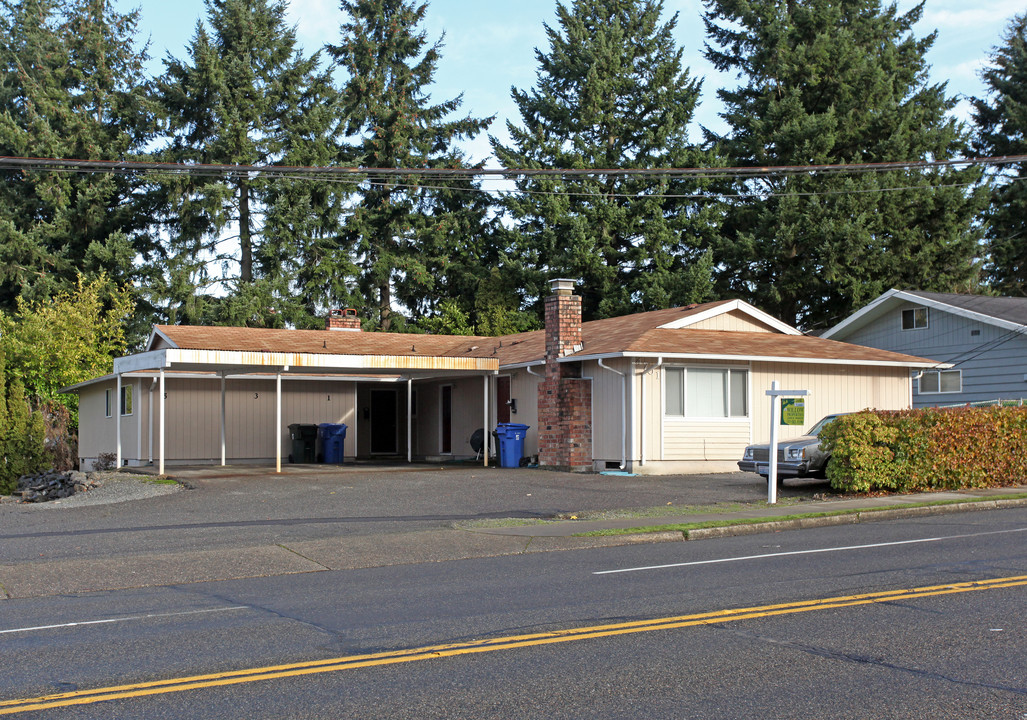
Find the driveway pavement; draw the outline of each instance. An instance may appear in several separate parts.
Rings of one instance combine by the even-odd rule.
[[[531,519],[626,508],[738,503],[736,514],[809,512],[841,501],[824,482],[790,480],[778,496],[793,503],[781,509],[761,507],[767,490],[755,475],[742,473],[678,476],[627,476],[561,473],[540,470],[487,468],[479,466],[347,466],[338,469],[325,466],[287,466],[281,476],[266,467],[178,468],[170,470],[188,489],[166,495],[111,504],[61,508],[0,504],[0,599],[168,584],[576,548],[639,541],[640,537],[576,538],[572,533],[596,529],[584,523],[463,530],[473,521],[500,518]],[[624,522],[610,520],[599,524],[612,528]]]

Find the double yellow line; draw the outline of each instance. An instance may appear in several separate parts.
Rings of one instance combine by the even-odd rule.
[[[986,590],[993,590],[1027,585],[1027,575],[819,599],[807,601],[724,610],[712,612],[503,637],[486,640],[437,645],[283,665],[252,668],[229,672],[176,678],[166,680],[77,691],[32,698],[0,701],[0,715],[4,715],[76,705],[269,680],[497,651],[660,630],[664,630],[813,611]]]

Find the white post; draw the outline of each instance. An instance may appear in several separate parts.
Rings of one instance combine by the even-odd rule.
[[[407,459],[408,463],[412,463],[412,378],[408,378],[407,383],[407,455]]]
[[[159,449],[159,475],[165,475],[165,437],[166,429],[165,375],[162,367],[159,372],[159,398],[160,410],[159,414],[160,418]]]
[[[153,453],[153,420],[154,416],[153,403],[153,396],[154,382],[151,378],[148,394],[148,462],[152,467],[154,458]]]
[[[121,467],[122,463],[122,445],[121,410],[122,376],[119,372],[116,376],[116,387],[114,415],[116,422],[116,469]]]
[[[226,466],[226,378],[226,374],[223,370],[221,373],[221,409],[220,424],[221,446],[221,466]]]
[[[483,428],[484,432],[483,443],[483,466],[488,468],[489,456],[489,444],[490,433],[488,429],[489,425],[488,400],[489,382],[489,376],[487,373],[482,377],[484,378],[483,387]]]
[[[282,375],[280,371],[276,375],[276,422],[275,431],[276,435],[275,439],[276,449],[276,472],[281,474],[282,438],[282,414],[281,387]]]
[[[775,393],[778,389],[778,383],[776,380],[772,382],[771,390],[774,394],[771,395],[771,423],[770,436],[768,482],[768,504],[776,504],[777,475],[778,463],[777,457],[778,437],[778,428],[779,396]]]

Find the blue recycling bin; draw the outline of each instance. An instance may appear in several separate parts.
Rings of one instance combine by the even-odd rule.
[[[317,441],[318,447],[317,453],[319,461],[328,464],[342,464],[344,460],[344,444],[347,428],[347,424],[321,423],[318,427]]]
[[[496,431],[499,441],[500,467],[513,468],[519,467],[521,459],[524,453],[524,442],[528,425],[516,423],[501,423],[497,425]]]

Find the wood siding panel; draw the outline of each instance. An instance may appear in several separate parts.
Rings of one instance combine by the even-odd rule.
[[[622,430],[624,411],[622,400],[624,378],[614,372],[599,367],[596,361],[585,363],[582,375],[592,378],[592,417],[593,439],[593,459],[601,461],[620,461],[624,447]],[[630,372],[630,361],[620,359],[604,361],[607,366],[622,372]],[[626,400],[630,405],[630,396]]]
[[[517,370],[511,374],[511,398],[517,399],[517,413],[511,415],[511,422],[521,423],[529,426],[525,436],[525,455],[530,456],[538,454],[538,386],[541,379],[528,373],[524,370]]]
[[[689,329],[708,330],[759,332],[772,333],[778,331],[762,323],[750,316],[738,310],[733,310],[688,326]]]
[[[910,378],[905,368],[876,368],[872,367],[761,363],[754,362],[751,373],[751,410],[754,442],[769,442],[770,400],[764,393],[771,388],[772,380],[777,380],[779,389],[811,391],[812,395],[806,399],[805,423],[803,427],[780,426],[780,436],[782,440],[803,435],[814,424],[826,415],[841,412],[854,412],[869,408],[873,409],[894,410],[909,408]]]
[[[664,460],[698,460],[711,461],[738,460],[750,439],[750,425],[748,419],[726,420],[722,422],[696,421],[668,419],[664,427]]]

